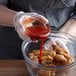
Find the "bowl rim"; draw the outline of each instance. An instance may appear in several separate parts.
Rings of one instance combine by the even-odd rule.
[[[56,71],[63,70],[67,69],[75,65],[76,65],[76,61],[73,62],[69,64],[61,66],[54,66],[56,67],[51,66],[47,66],[40,64],[37,63],[32,61],[25,53],[25,50],[24,50],[29,43],[33,43],[31,42],[29,42],[23,41],[21,49],[22,49],[22,53],[25,60],[28,60],[26,61],[32,65],[32,63],[34,67],[35,66],[39,68],[43,68],[46,69],[44,68],[51,70],[52,68],[52,71]],[[60,33],[65,34],[71,37],[76,40],[76,38],[69,34],[64,32],[58,31],[53,31],[50,33]],[[75,42],[73,40],[70,41]],[[34,64],[35,64],[35,65],[34,66]]]

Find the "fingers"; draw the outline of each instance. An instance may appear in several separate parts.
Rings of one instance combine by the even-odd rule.
[[[49,38],[49,40],[45,43],[44,47],[46,50],[51,49],[52,50],[53,49],[52,44],[54,44],[66,50],[69,55],[70,55],[70,53],[67,47],[67,45],[66,41],[65,41],[61,39],[55,38],[57,39],[53,38]]]
[[[66,49],[68,54],[70,54],[70,53],[67,47],[66,46],[67,44],[66,43],[62,41],[63,42],[57,41],[55,41],[57,45],[64,49]]]
[[[60,41],[55,41],[57,45],[61,47],[62,48],[64,48]]]
[[[48,24],[49,23],[48,19],[47,19],[43,16],[37,13],[25,13],[27,17],[34,17],[40,20],[45,24]]]
[[[52,43],[54,42],[50,39],[45,43],[44,47],[47,51],[48,49],[52,50],[54,48],[52,47],[51,44]]]
[[[30,37],[22,32],[23,31],[17,30],[17,32],[20,38],[25,41],[27,42],[31,42],[32,41]]]

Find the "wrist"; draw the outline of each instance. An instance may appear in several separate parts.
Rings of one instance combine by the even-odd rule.
[[[59,31],[67,33],[75,37],[76,37],[76,19],[70,19],[67,21],[68,22],[64,24],[64,25]]]
[[[17,12],[14,16],[13,19],[13,23],[17,21],[19,18],[20,20],[20,17],[25,13],[23,11],[19,11],[21,12]]]

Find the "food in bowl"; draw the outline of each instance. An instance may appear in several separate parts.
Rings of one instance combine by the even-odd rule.
[[[71,63],[75,61],[76,60],[72,57],[70,55],[67,51],[68,50],[66,50],[63,48],[62,48],[59,46],[53,43],[52,43],[49,45],[53,47],[53,49],[44,50],[46,49],[44,49],[42,50],[41,63],[39,61],[40,54],[40,50],[33,50],[33,52],[29,53],[28,54],[29,58],[35,62],[39,64],[45,65],[46,66],[50,66],[54,67],[59,66],[63,66]],[[57,75],[58,76],[61,76],[59,74],[62,74],[60,73],[59,72],[58,75],[56,74],[58,73],[56,73],[52,71],[46,70],[44,73],[44,70],[38,70],[38,71],[40,75],[41,76],[56,76]],[[69,72],[69,69],[68,70]]]

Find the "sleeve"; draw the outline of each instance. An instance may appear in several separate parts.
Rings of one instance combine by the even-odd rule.
[[[75,7],[73,13],[71,14],[71,18],[76,18],[76,4],[75,2]]]
[[[70,17],[72,18],[76,18],[76,12]]]
[[[0,4],[7,5],[8,1],[9,0],[0,0]]]

